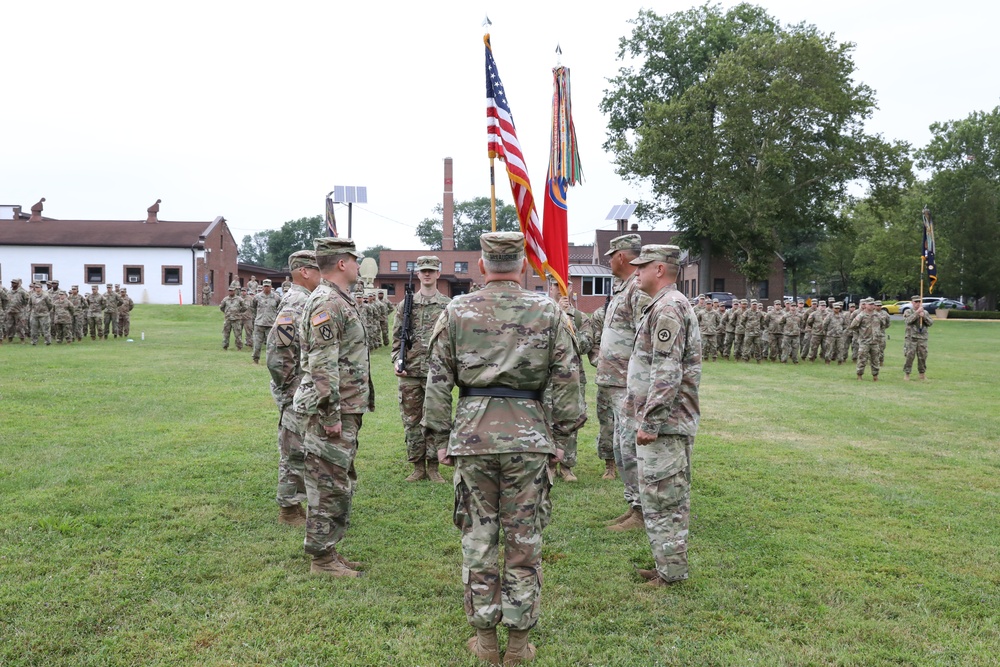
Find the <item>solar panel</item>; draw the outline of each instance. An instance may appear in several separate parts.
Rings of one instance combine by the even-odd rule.
[[[367,190],[366,186],[339,186],[334,186],[333,193],[333,201],[337,203],[354,203],[367,204]]]
[[[613,206],[605,220],[627,220],[634,214],[638,204],[632,203],[630,204],[622,204]]]

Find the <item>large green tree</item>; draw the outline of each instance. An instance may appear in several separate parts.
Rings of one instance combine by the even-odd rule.
[[[706,257],[714,250],[730,257],[750,283],[765,279],[777,253],[792,272],[816,258],[815,247],[827,227],[835,227],[850,184],[859,180],[867,182],[876,201],[893,201],[910,179],[908,147],[865,134],[862,125],[875,107],[874,92],[856,80],[850,44],[841,44],[809,25],[783,27],[759,7],[743,3],[725,12],[718,6],[709,5],[663,17],[644,10],[634,22],[633,36],[622,39],[619,57],[640,63],[622,68],[605,94],[602,107],[609,117],[607,148],[613,152],[621,175],[648,183],[655,198],[644,207],[647,214],[674,217],[682,244]]]
[[[491,212],[490,199],[486,197],[480,197],[460,202],[454,205],[455,250],[479,250],[481,234],[491,231]],[[427,218],[419,223],[416,232],[419,240],[432,250],[442,250],[443,207],[439,205],[433,209],[437,217]],[[499,199],[496,204],[497,208],[497,231],[520,231],[516,209]]]
[[[310,217],[287,221],[279,229],[262,231],[244,237],[239,249],[239,261],[276,269],[286,268],[289,254],[302,249],[312,248],[314,239],[326,234],[324,218],[318,215]]]
[[[931,169],[929,203],[935,223],[937,238],[946,238],[951,251],[947,258],[938,257],[939,283],[953,294],[976,298],[985,297],[989,308],[995,307],[1000,289],[1000,219],[1000,106],[989,112],[976,112],[961,120],[932,124],[931,129],[934,136],[929,145],[917,153],[919,167]]]

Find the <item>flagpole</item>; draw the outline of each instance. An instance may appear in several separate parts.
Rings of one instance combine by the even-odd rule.
[[[496,212],[495,174],[494,162],[495,160],[495,154],[491,151],[489,155],[490,163],[490,186],[491,208],[491,231],[496,232],[497,219]]]

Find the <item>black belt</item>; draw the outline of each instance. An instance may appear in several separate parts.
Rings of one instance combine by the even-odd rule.
[[[465,387],[463,386],[459,388],[459,394],[460,398],[469,397],[492,397],[522,399],[541,401],[543,392],[531,390],[520,390],[502,386],[488,387]]]

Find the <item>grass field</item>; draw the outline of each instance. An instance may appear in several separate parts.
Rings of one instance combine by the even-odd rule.
[[[451,486],[401,483],[407,472],[394,381],[385,347],[373,358],[378,410],[365,418],[357,464],[360,477],[352,525],[341,552],[367,563],[368,577],[351,581],[310,576],[299,530],[276,524],[276,416],[264,366],[251,365],[249,352],[220,351],[221,314],[215,308],[138,306],[133,313],[134,342],[114,341],[47,347],[1,346],[0,360],[0,665],[475,665],[463,646],[470,633],[462,609],[459,535],[451,525]],[[929,382],[902,382],[901,323],[893,322],[882,383],[857,382],[850,366],[706,363],[701,388],[703,419],[694,449],[691,536],[692,579],[667,589],[645,589],[632,567],[652,564],[644,534],[609,534],[603,522],[624,510],[619,483],[598,480],[603,467],[594,455],[595,416],[580,434],[580,484],[555,487],[553,524],[545,532],[542,619],[533,635],[543,665],[1000,665],[1000,382],[1000,323],[942,321],[931,330]]]

